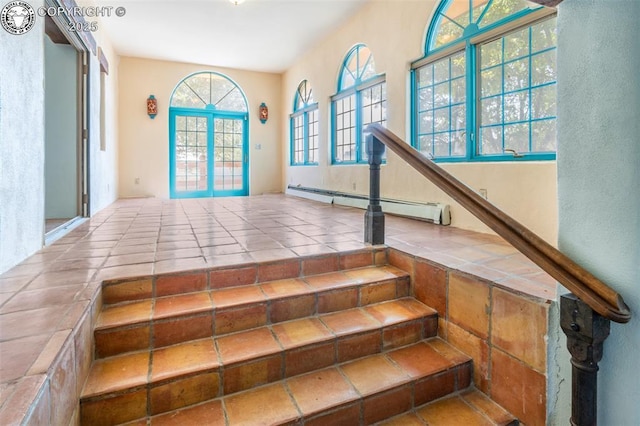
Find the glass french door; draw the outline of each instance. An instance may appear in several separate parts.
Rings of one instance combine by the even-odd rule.
[[[205,111],[188,111],[175,109],[170,110],[170,198],[185,198],[223,196],[239,196],[248,194],[247,169],[248,159],[246,125],[246,114],[220,113]]]

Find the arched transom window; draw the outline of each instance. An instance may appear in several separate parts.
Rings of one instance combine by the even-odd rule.
[[[244,96],[237,85],[225,76],[212,72],[202,72],[190,76],[183,80],[176,88],[171,99],[171,107],[206,109],[213,109],[223,111],[247,112],[247,105]]]

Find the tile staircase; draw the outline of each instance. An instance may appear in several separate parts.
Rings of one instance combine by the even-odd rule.
[[[103,284],[103,307],[95,327],[95,359],[81,395],[79,420],[82,425],[129,424],[133,425],[198,424],[216,425],[277,424],[333,425],[380,424],[392,425],[457,424],[473,425],[518,424],[516,419],[472,386],[472,360],[437,336],[437,312],[411,297],[410,277],[406,272],[377,260],[373,252],[343,256],[337,265],[335,257],[292,261],[211,271],[207,274],[163,276]]]

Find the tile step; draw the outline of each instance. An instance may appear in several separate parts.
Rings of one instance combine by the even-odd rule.
[[[457,425],[492,426],[518,426],[520,421],[480,391],[473,387],[428,403],[422,406],[377,424],[377,426],[434,426]]]
[[[96,359],[136,351],[154,349],[192,340],[221,335],[309,316],[358,307],[408,296],[410,292],[410,279],[407,273],[391,266],[373,266],[361,268],[229,288],[188,293],[105,306],[99,317],[94,331]]]
[[[299,319],[230,334],[191,341],[167,347],[116,356],[94,361],[82,394],[83,400],[130,392],[140,387],[148,387],[152,393],[163,389],[180,387],[180,383],[205,382],[210,384],[214,396],[228,394],[332,365],[406,345],[437,334],[437,313],[413,298],[404,298],[333,313]]]
[[[205,395],[209,387],[204,383],[192,383],[190,387],[148,389],[144,386],[134,388],[128,393],[81,401],[81,424],[102,425],[123,424],[150,425],[187,424],[227,425],[256,424],[298,424],[313,425],[344,424],[355,425],[376,423],[408,411],[449,394],[468,388],[471,383],[472,360],[439,338],[433,337],[422,341],[311,372],[282,379],[253,389],[217,397]],[[148,391],[150,398],[145,399]]]

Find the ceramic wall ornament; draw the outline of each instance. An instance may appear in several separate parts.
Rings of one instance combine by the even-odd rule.
[[[264,102],[260,104],[259,109],[259,118],[262,124],[265,124],[268,119],[268,108]]]
[[[147,99],[147,113],[151,119],[154,119],[157,114],[157,100],[154,95],[150,95]]]

